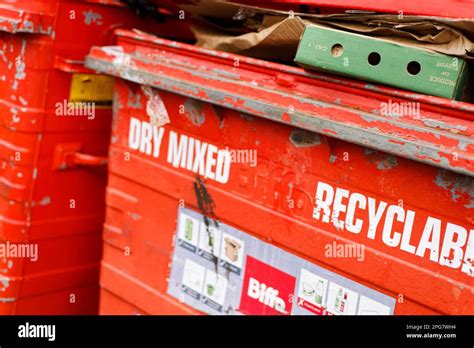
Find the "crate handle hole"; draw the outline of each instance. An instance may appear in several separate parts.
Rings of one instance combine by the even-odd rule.
[[[370,65],[375,66],[379,64],[381,60],[381,57],[379,53],[375,52],[371,52],[368,57],[368,61]]]
[[[340,57],[342,54],[344,49],[342,45],[340,44],[334,44],[331,49],[331,55],[334,57]]]
[[[421,65],[416,61],[410,61],[407,66],[407,70],[410,75],[417,75],[421,70]]]

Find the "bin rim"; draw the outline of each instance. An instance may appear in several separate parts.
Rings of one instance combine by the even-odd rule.
[[[50,14],[39,12],[35,10],[13,6],[13,4],[0,4],[0,31],[6,32],[11,34],[20,33],[40,34],[51,35],[53,32],[54,16]]]
[[[86,67],[140,84],[184,95],[253,115],[346,141],[474,177],[474,104],[431,96],[318,72],[309,72],[300,68],[219,51],[211,50],[161,38],[144,32],[119,29],[115,31],[118,38],[119,46],[109,47],[93,47],[86,59]],[[374,104],[392,101],[400,103],[410,102],[419,104],[421,112],[419,118],[389,117],[381,116],[379,110],[369,110],[360,100]],[[290,114],[287,107],[292,101],[295,108],[294,114]],[[259,81],[251,80],[252,74],[266,78]],[[321,97],[331,95],[331,102]],[[154,52],[152,57],[143,55]],[[245,74],[251,76],[243,80]]]

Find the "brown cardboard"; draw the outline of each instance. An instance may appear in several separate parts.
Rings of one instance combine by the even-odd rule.
[[[231,19],[235,18],[248,19],[255,17],[257,13],[264,15],[260,31],[235,36],[208,25],[195,25],[193,30],[198,40],[198,45],[208,48],[249,55],[254,57],[281,60],[286,60],[296,52],[297,43],[303,31],[302,23],[308,24],[316,23],[363,34],[380,37],[386,40],[432,50],[440,53],[457,56],[469,59],[474,59],[474,44],[469,38],[474,39],[474,21],[453,20],[429,17],[385,15],[351,14],[325,15],[312,15],[295,13],[292,18],[285,12],[216,1],[206,1],[182,7],[191,13],[202,18],[203,16],[224,19]],[[275,49],[279,39],[282,45],[280,50]],[[280,52],[287,49],[289,52]]]
[[[298,17],[293,18],[285,18],[272,25],[265,27],[260,32],[253,32],[237,36],[227,34],[224,32],[209,25],[194,25],[191,29],[196,36],[198,46],[206,48],[219,50],[232,53],[236,53],[266,59],[289,61],[293,60],[299,43],[299,39],[303,32],[305,27],[305,22]]]

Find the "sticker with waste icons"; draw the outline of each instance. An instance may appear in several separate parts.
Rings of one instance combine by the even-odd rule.
[[[321,267],[223,223],[215,224],[212,220],[207,226],[203,215],[186,208],[180,208],[178,214],[177,240],[172,258],[168,294],[195,309],[208,314],[263,315],[393,315],[396,302],[394,298]]]

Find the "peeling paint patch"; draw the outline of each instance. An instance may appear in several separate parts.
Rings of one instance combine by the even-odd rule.
[[[118,114],[120,109],[123,109],[123,104],[122,104],[118,95],[114,90],[113,101],[112,121],[112,129],[114,133],[117,129],[118,123],[117,125],[118,119]]]
[[[18,110],[16,108],[12,107],[10,110],[12,117],[12,121],[13,123],[17,123],[20,122],[20,118],[18,116]]]
[[[138,78],[134,80],[134,76],[137,73],[133,73],[129,68],[136,68],[135,64],[132,64],[130,55],[125,54],[123,47],[119,46],[107,46],[103,48],[104,52],[109,55],[113,56],[113,60],[112,62],[113,66],[116,70],[120,77],[124,79],[138,82]]]
[[[185,103],[184,106],[185,112],[185,116],[190,120],[192,124],[198,127],[200,127],[205,121],[204,103],[198,100],[192,98],[188,98]]]
[[[422,122],[423,122],[423,124],[429,127],[436,128],[444,130],[449,130],[455,133],[458,133],[458,131],[466,131],[468,127],[459,125],[451,124],[447,124],[439,120],[425,118]]]
[[[11,303],[16,301],[16,299],[14,298],[8,298],[0,297],[0,303]]]
[[[362,113],[360,114],[359,114],[361,118],[365,121],[370,123],[371,122],[377,122],[378,120],[373,118],[373,116],[370,116]]]
[[[0,282],[2,285],[2,289],[0,290],[5,291],[10,285],[10,279],[7,277],[4,277],[0,278]]]
[[[135,213],[131,213],[131,211],[129,214],[132,219],[132,220],[137,221],[141,219],[142,218],[139,214]]]
[[[3,47],[0,51],[0,58],[2,58],[3,62],[6,63],[8,62],[8,60],[5,55],[6,47],[6,43],[4,43]]]
[[[83,12],[84,18],[84,23],[87,25],[95,24],[98,25],[103,25],[102,19],[102,15],[98,13],[94,13],[93,11],[89,10],[90,11],[85,11]]]
[[[434,181],[437,186],[449,191],[451,198],[454,202],[461,202],[465,203],[465,207],[470,209],[474,209],[474,178],[472,177],[460,175],[443,169],[439,169],[436,177]]]
[[[34,24],[33,22],[29,20],[25,20],[23,23],[24,28],[24,32],[33,33],[34,31]]]
[[[395,156],[367,148],[365,150],[365,155],[369,163],[375,163],[377,167],[378,170],[387,170],[392,169],[398,166],[398,162]]]
[[[142,86],[142,90],[148,99],[146,105],[146,110],[147,114],[150,118],[150,124],[156,126],[160,127],[166,124],[170,123],[170,121],[168,113],[164,103],[157,90],[154,89],[148,86]]]
[[[15,79],[19,80],[23,80],[26,78],[26,74],[25,69],[26,69],[26,65],[24,61],[24,57],[26,52],[26,40],[22,40],[22,46],[20,54],[16,59],[15,66],[16,66],[16,70]]]
[[[319,134],[304,130],[300,129],[294,129],[291,133],[289,139],[292,144],[296,147],[313,147],[321,144],[322,142],[322,138]]]
[[[48,196],[47,196],[43,198],[38,204],[41,206],[45,206],[51,204],[51,198]]]
[[[27,106],[28,104],[28,103],[23,97],[19,97],[18,99],[22,105]]]
[[[18,88],[19,81],[24,80],[26,77],[26,64],[24,60],[25,55],[26,51],[26,41],[24,38],[22,41],[22,46],[20,54],[16,57],[15,62],[15,72],[14,81],[12,85],[12,90],[17,90]]]
[[[128,92],[127,105],[127,107],[134,109],[140,109],[143,107],[141,101],[141,94],[135,93],[133,93],[130,89]]]
[[[211,69],[211,72],[215,73],[219,76],[222,76],[238,80],[242,79],[240,78],[242,77],[238,74],[228,71],[220,69],[214,68],[215,69]]]

